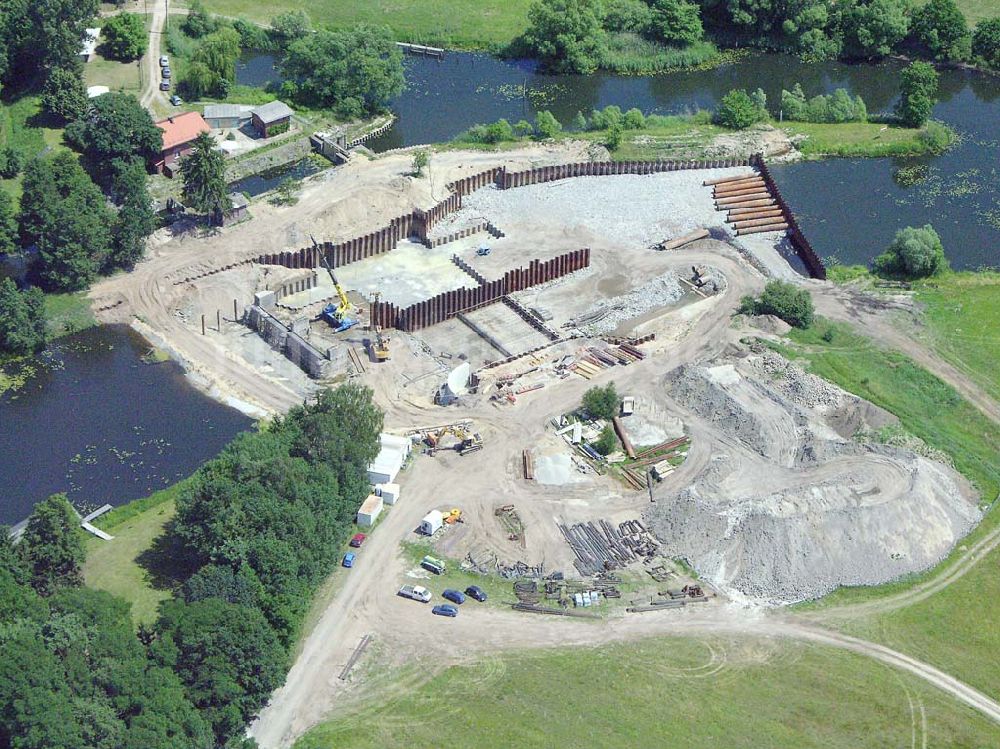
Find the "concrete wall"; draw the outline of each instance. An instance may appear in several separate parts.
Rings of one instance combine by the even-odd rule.
[[[244,318],[245,323],[257,332],[272,348],[281,352],[310,376],[314,378],[322,378],[331,375],[333,364],[326,355],[314,347],[299,335],[288,330],[284,324],[257,305],[252,305],[247,308]]]

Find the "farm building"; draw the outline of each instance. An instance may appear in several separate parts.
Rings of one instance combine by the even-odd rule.
[[[377,457],[368,467],[368,478],[371,485],[388,484],[393,482],[410,452],[411,443],[408,438],[384,433],[380,435],[381,449]]]
[[[170,117],[155,124],[163,131],[163,142],[160,158],[156,163],[157,170],[169,177],[174,176],[179,164],[179,160],[193,149],[193,141],[202,133],[209,133],[211,129],[199,113],[195,112],[188,112],[180,115]]]
[[[253,107],[235,104],[211,104],[204,107],[204,119],[212,129],[237,129],[250,121]]]
[[[252,110],[251,117],[253,127],[260,136],[265,138],[288,131],[293,110],[281,101],[274,101],[257,107]]]
[[[367,498],[358,511],[356,521],[359,526],[370,527],[375,523],[383,508],[383,499],[371,493]]]

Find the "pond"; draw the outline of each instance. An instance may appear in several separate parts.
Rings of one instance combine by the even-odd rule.
[[[278,67],[279,59],[276,55],[270,53],[254,51],[245,51],[237,61],[235,81],[237,85],[245,85],[263,88],[272,83],[280,85],[282,78]]]
[[[881,251],[899,227],[931,221],[941,234],[953,266],[961,269],[1000,264],[995,247],[1000,243],[1000,199],[995,188],[1000,176],[1000,79],[967,71],[942,71],[940,99],[933,115],[949,124],[963,136],[960,144],[942,156],[922,159],[823,160],[778,167],[774,173],[818,253],[848,262],[866,262]],[[772,105],[780,99],[780,90],[801,83],[808,96],[842,87],[863,97],[871,113],[890,112],[897,98],[899,62],[887,62],[876,65],[849,65],[835,62],[811,63],[779,55],[759,54],[717,69],[638,77],[611,75],[539,75],[533,61],[503,61],[487,55],[449,52],[443,59],[406,56],[407,89],[391,106],[399,118],[392,129],[368,145],[377,151],[409,145],[449,140],[473,124],[499,120],[533,119],[536,110],[549,109],[565,124],[577,113],[613,104],[650,113],[673,114],[712,108],[731,88],[764,89]],[[903,189],[892,180],[900,166],[926,165],[927,180]]]
[[[202,462],[215,456],[236,434],[251,427],[251,419],[195,390],[175,362],[143,363],[151,345],[127,326],[100,326],[58,339],[41,355],[31,361],[22,387],[0,394],[0,523],[13,525],[29,515],[34,504],[52,493],[65,492],[81,513],[108,503],[116,506],[147,495],[193,473]]]
[[[300,179],[320,171],[320,167],[310,158],[303,158],[233,182],[229,186],[231,191],[248,194],[251,198],[275,189],[285,178]]]

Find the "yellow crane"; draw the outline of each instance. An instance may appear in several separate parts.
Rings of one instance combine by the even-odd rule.
[[[339,300],[339,305],[327,304],[320,316],[334,327],[336,333],[349,329],[359,322],[354,316],[355,310],[349,300],[345,291],[335,276],[332,269],[327,261],[324,253],[320,250],[319,255],[320,262],[327,271],[332,281]],[[314,246],[318,247],[318,243],[313,239]]]

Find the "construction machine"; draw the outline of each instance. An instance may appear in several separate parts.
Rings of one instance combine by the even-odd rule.
[[[382,326],[374,322],[375,318],[373,314],[371,317],[374,336],[374,340],[371,344],[375,360],[381,362],[389,359],[389,344],[390,338],[383,330]],[[380,292],[376,291],[374,294],[374,304],[377,306],[380,300]]]
[[[440,441],[448,434],[453,435],[458,441],[453,448],[462,455],[483,449],[483,441],[480,435],[471,431],[471,423],[449,425],[436,430],[427,432],[424,437],[425,442],[434,450],[438,449]]]
[[[333,327],[335,332],[342,332],[358,324],[357,318],[353,316],[356,312],[354,307],[349,301],[345,291],[336,278],[324,254],[321,250],[319,254],[320,262],[327,271],[332,281],[339,300],[339,304],[329,303],[321,312],[320,317]],[[314,238],[313,239],[314,247],[318,246]]]

